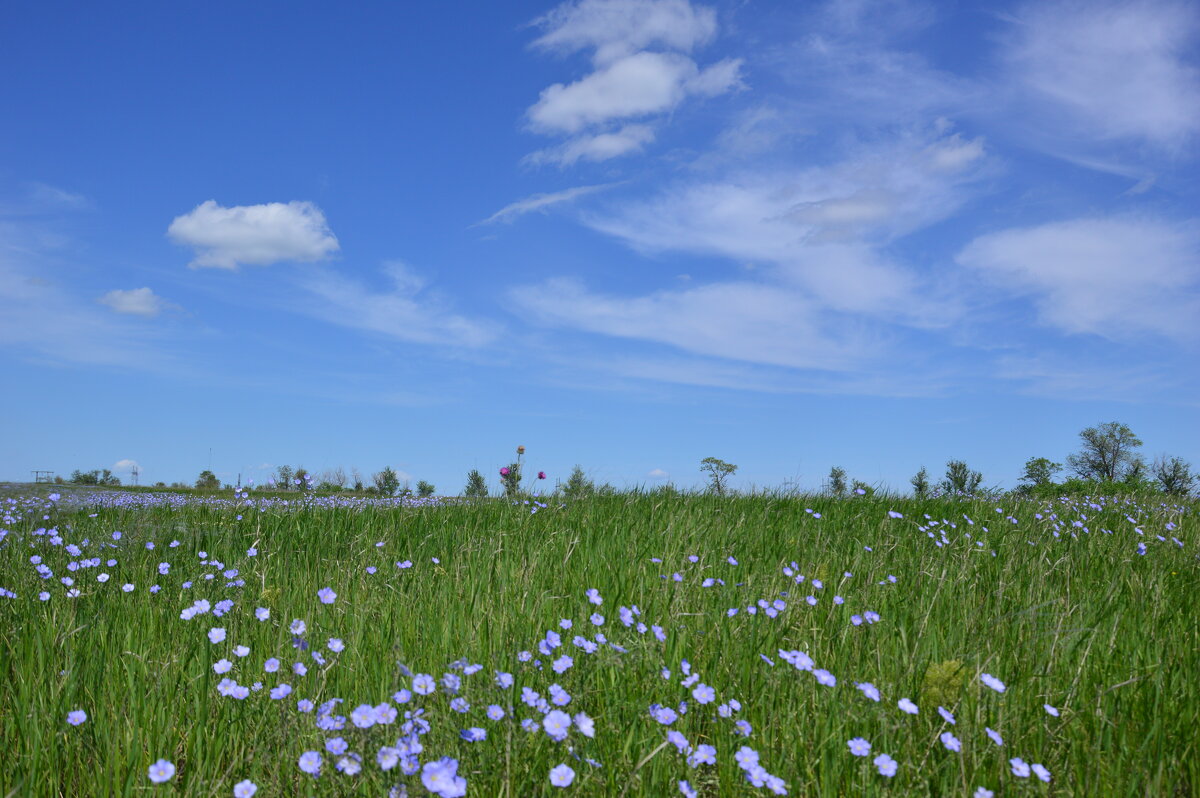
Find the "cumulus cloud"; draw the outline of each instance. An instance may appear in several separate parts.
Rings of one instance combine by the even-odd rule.
[[[314,273],[301,280],[301,286],[318,300],[304,307],[309,314],[338,325],[377,333],[400,340],[418,343],[477,347],[492,341],[497,333],[490,324],[471,320],[450,311],[442,300],[425,290],[425,281],[399,261],[386,264],[383,270],[391,284],[391,291],[375,292],[358,282],[335,273],[326,271]]]
[[[647,473],[648,478],[656,480],[668,479],[670,475],[667,471],[656,467]]]
[[[118,461],[112,466],[112,470],[116,471],[125,470],[131,470],[136,468],[141,469],[137,461],[130,459],[123,459]]]
[[[1194,342],[1200,339],[1200,222],[1177,223],[1138,215],[1084,218],[995,232],[975,239],[960,252],[956,261],[989,277],[1000,290],[1031,296],[1040,321],[1069,333],[1098,335],[1113,339],[1148,333]]]
[[[569,85],[555,84],[542,91],[538,102],[528,110],[529,119],[534,130],[547,133],[576,133],[588,126],[633,117],[641,117],[670,110],[690,95],[713,96],[724,92],[737,85],[740,61],[727,59],[702,70],[689,57],[671,53],[639,52],[612,63]]]
[[[110,291],[100,297],[97,301],[118,313],[146,317],[154,317],[172,305],[156,294],[148,287],[125,290],[118,289]]]
[[[175,218],[168,229],[168,236],[177,243],[193,247],[198,255],[189,265],[193,268],[205,267],[235,269],[240,265],[267,265],[283,261],[311,262],[321,260],[340,248],[319,207],[309,202],[270,203],[248,206],[224,207],[209,199],[188,213]]]
[[[708,42],[716,35],[717,27],[715,11],[707,7],[696,7],[686,0],[581,0],[562,4],[532,23],[545,31],[532,45],[537,48],[568,54],[582,50],[593,50],[595,64],[606,64],[643,49],[654,46],[685,52]]]
[[[1137,139],[1170,149],[1177,148],[1200,132],[1200,71],[1192,60],[1199,44],[1200,16],[1194,3],[1152,0],[1143,2],[1030,2],[1014,16],[1002,55],[1009,79],[1016,82],[1036,109],[1039,127],[1066,128],[1071,135],[1091,139]]]
[[[585,0],[565,3],[534,22],[545,31],[533,46],[562,54],[592,49],[593,71],[572,83],[556,83],[544,89],[526,115],[531,130],[546,135],[568,135],[574,137],[563,145],[537,152],[527,158],[528,162],[570,165],[580,160],[601,161],[638,151],[655,137],[649,118],[659,116],[676,108],[688,97],[713,97],[741,86],[741,60],[728,58],[702,68],[688,54],[693,48],[710,40],[716,33],[715,15],[711,9],[694,7],[686,0]],[[613,127],[634,119],[642,119],[642,124]]]

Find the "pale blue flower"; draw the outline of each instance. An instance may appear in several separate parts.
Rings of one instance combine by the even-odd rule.
[[[556,766],[550,772],[550,784],[557,787],[567,787],[573,782],[575,775],[575,771],[564,763]]]
[[[151,781],[155,783],[163,783],[173,778],[176,772],[176,766],[171,762],[164,759],[159,759],[149,767],[148,776]]]

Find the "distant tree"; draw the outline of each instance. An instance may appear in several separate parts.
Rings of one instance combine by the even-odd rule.
[[[831,468],[828,479],[828,488],[830,492],[836,496],[840,496],[844,495],[847,489],[846,476],[846,470],[840,467],[835,466]]]
[[[1041,457],[1034,457],[1026,461],[1020,481],[1023,487],[1027,489],[1052,484],[1055,476],[1062,469],[1062,465]]]
[[[277,486],[282,490],[291,490],[293,487],[292,478],[293,480],[293,469],[287,465],[282,465],[277,467]]]
[[[389,465],[381,471],[373,475],[373,479],[374,485],[378,492],[387,496],[391,496],[395,494],[400,485],[400,481],[396,472]]]
[[[726,495],[728,477],[737,471],[738,466],[723,461],[713,457],[706,457],[701,461],[700,470],[709,475],[709,486],[710,490],[720,496]]]
[[[159,482],[154,483],[154,487],[159,488],[165,488],[166,484],[161,481],[157,481]]]
[[[435,491],[435,486],[432,484],[424,480],[418,480],[416,487],[418,497],[429,497],[433,495]]]
[[[875,488],[860,480],[856,479],[852,481],[851,492],[856,495],[874,496],[875,492]]]
[[[520,483],[522,479],[520,457],[518,460],[501,468],[499,472],[502,487],[506,496],[510,498],[516,498],[519,494]]]
[[[471,469],[467,476],[467,482],[463,496],[470,498],[486,498],[488,495],[488,488],[483,474],[477,469]]]
[[[1085,428],[1079,434],[1082,444],[1081,451],[1068,456],[1067,463],[1074,473],[1083,480],[1093,481],[1114,482],[1125,480],[1130,474],[1139,479],[1146,465],[1134,450],[1143,444],[1127,425],[1116,422],[1107,422],[1094,427]]]
[[[201,472],[195,483],[195,488],[203,490],[217,490],[220,486],[220,482],[212,471],[206,469]]]
[[[924,498],[928,495],[930,488],[927,470],[923,465],[918,472],[909,480],[914,489],[914,495],[918,498]]]
[[[1187,495],[1198,477],[1190,472],[1190,463],[1178,457],[1161,455],[1155,459],[1152,469],[1152,473],[1155,480],[1164,492],[1173,495]]]
[[[593,481],[586,476],[581,466],[576,463],[563,489],[567,498],[572,499],[578,499],[592,495],[596,492],[596,487]]]
[[[345,488],[347,478],[344,470],[340,465],[337,468],[325,470],[319,477],[318,490],[326,490],[339,491]]]
[[[111,469],[95,469],[90,471],[85,472],[78,470],[73,471],[70,480],[71,484],[85,485],[108,486],[118,486],[122,483],[119,478],[112,474]]]
[[[976,493],[982,482],[983,478],[981,472],[971,471],[965,462],[960,460],[949,460],[947,464],[945,477],[941,486],[948,492],[958,494],[970,495]]]
[[[606,482],[594,488],[594,495],[602,497],[612,496],[616,495],[617,491],[616,487],[607,482]]]

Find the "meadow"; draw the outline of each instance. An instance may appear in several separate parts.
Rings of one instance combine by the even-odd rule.
[[[1164,497],[1041,500],[791,496],[620,495],[569,502],[554,499],[445,501],[203,498],[112,492],[0,499],[0,796],[615,795],[961,795],[1186,796],[1200,794],[1200,626],[1196,504]]]

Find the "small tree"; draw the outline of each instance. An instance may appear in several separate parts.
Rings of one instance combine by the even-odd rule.
[[[393,496],[401,484],[396,472],[389,465],[381,471],[373,475],[373,483],[378,492],[386,496]]]
[[[1173,495],[1185,495],[1189,493],[1197,477],[1190,472],[1190,463],[1180,458],[1172,456],[1161,455],[1155,459],[1152,469],[1152,475],[1164,492]]]
[[[1094,427],[1087,427],[1078,434],[1083,444],[1081,450],[1068,456],[1067,463],[1074,473],[1083,480],[1113,482],[1124,480],[1132,471],[1135,478],[1140,478],[1144,463],[1134,450],[1143,444],[1127,425],[1116,422],[1107,422]]]
[[[206,469],[201,472],[195,483],[196,488],[202,490],[217,490],[220,486],[220,482],[211,470]]]
[[[918,498],[924,498],[929,494],[930,486],[927,470],[923,465],[918,472],[910,479],[910,483],[914,486],[914,495]]]
[[[1056,474],[1062,470],[1062,465],[1045,458],[1037,457],[1028,459],[1025,464],[1023,473],[1020,480],[1024,488],[1029,489],[1051,484]]]
[[[424,480],[418,480],[416,487],[418,496],[423,498],[432,496],[435,491],[435,486],[432,484]]]
[[[834,465],[831,469],[828,479],[828,489],[834,495],[839,497],[845,494],[847,488],[846,477],[846,470],[840,467]]]
[[[596,490],[594,482],[588,478],[580,465],[576,464],[573,469],[563,489],[566,497],[573,500],[582,498],[594,494]]]
[[[473,469],[468,472],[467,479],[467,483],[463,495],[469,498],[486,498],[488,495],[488,488],[483,474],[477,469]]]
[[[307,470],[302,466],[298,466],[293,476],[293,485],[295,489],[303,491],[310,487],[311,478]]]
[[[282,490],[291,490],[293,486],[292,482],[294,470],[288,465],[282,465],[277,467],[277,487]]]
[[[700,470],[709,475],[709,488],[720,497],[726,494],[728,477],[737,471],[738,466],[723,461],[713,457],[706,457],[701,462]]]
[[[942,485],[946,492],[963,495],[970,495],[975,493],[979,488],[983,478],[980,472],[970,470],[966,463],[960,460],[949,460],[947,464],[947,469]]]

